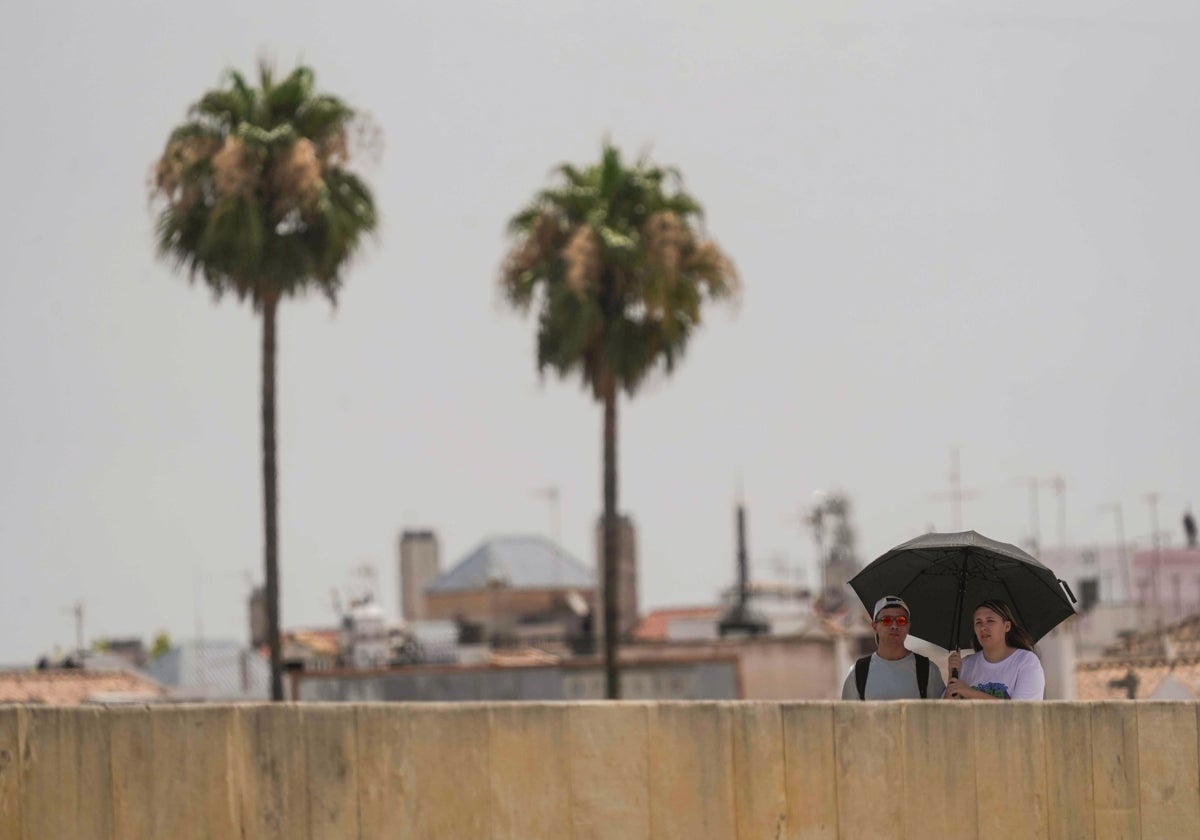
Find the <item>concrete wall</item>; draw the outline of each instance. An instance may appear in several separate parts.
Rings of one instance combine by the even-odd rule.
[[[572,838],[582,840],[923,837],[988,838],[1152,838],[1196,836],[1200,821],[1196,703],[825,703],[565,704],[165,707],[146,709],[0,707],[0,836],[3,840],[277,838],[316,840],[360,838]]]

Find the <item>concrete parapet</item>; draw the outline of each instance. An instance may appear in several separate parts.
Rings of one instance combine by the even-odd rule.
[[[721,702],[717,703],[439,704],[192,706],[117,709],[0,707],[0,840],[155,840],[159,838],[356,838],[517,838],[741,840],[888,836],[994,838],[1147,838],[1200,836],[1200,754],[1197,703]]]

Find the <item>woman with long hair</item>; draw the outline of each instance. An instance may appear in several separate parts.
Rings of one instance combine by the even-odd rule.
[[[1033,649],[1033,640],[1029,633],[1018,624],[1009,605],[1002,600],[986,600],[977,606],[973,615],[974,627],[973,646],[976,652],[963,659],[957,651],[952,652],[948,663],[952,674],[958,672],[960,676],[950,678],[945,692],[948,698],[974,700],[1040,700],[1044,699],[1045,679],[1043,668]]]

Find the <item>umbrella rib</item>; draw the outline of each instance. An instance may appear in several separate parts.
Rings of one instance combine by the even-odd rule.
[[[1000,579],[1008,596],[1008,603],[1010,607],[1014,612],[1020,623],[1020,627],[1028,628],[1028,623],[1018,605],[1017,600],[1013,594],[1006,579]]]
[[[1074,607],[1067,597],[1057,576],[1053,571],[1046,567],[1054,579],[1054,583],[1050,584],[1039,575],[1034,575],[1044,586],[1059,596],[1070,609],[1072,613],[1075,613]]]

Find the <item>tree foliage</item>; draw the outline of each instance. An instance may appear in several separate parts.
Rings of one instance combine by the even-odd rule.
[[[608,381],[632,395],[651,371],[660,365],[671,373],[700,322],[704,302],[734,296],[738,289],[738,276],[730,259],[704,234],[702,207],[683,190],[678,171],[655,166],[644,160],[625,167],[618,150],[606,143],[599,163],[583,169],[564,164],[556,168],[557,183],[542,192],[509,222],[513,243],[501,269],[501,287],[508,302],[521,311],[537,310],[537,364],[540,371],[549,368],[564,376],[577,372],[599,400]]]
[[[187,120],[172,132],[154,168],[152,192],[158,204],[157,235],[159,252],[211,287],[218,295],[231,292],[259,307],[267,294],[284,297],[314,288],[335,301],[344,268],[363,236],[376,228],[377,217],[372,195],[364,182],[349,167],[354,111],[337,97],[315,93],[313,71],[301,66],[277,82],[270,66],[261,65],[258,87],[250,86],[238,72],[229,72],[227,86],[205,93],[189,110]]]

